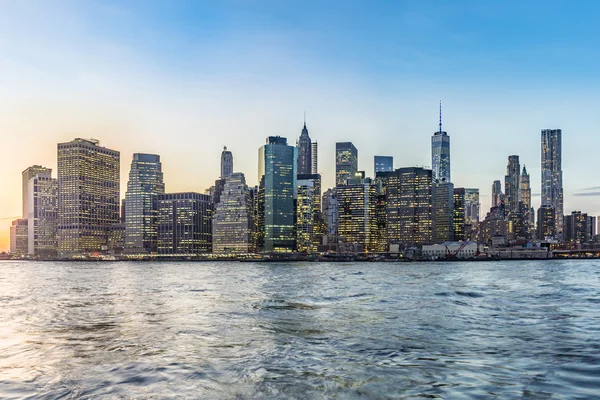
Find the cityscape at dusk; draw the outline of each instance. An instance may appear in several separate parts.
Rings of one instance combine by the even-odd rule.
[[[600,393],[600,183],[594,165],[600,144],[598,97],[600,86],[600,1],[357,0],[3,0],[0,5],[0,172],[0,399],[368,399],[457,398],[593,399]]]

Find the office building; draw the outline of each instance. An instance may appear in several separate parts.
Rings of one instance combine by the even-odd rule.
[[[188,192],[184,193],[162,194],[158,195],[158,253],[165,255],[194,255],[212,253],[212,217],[213,205],[211,196],[204,194]]]
[[[52,175],[52,169],[48,168],[39,165],[35,165],[29,167],[22,172],[22,219],[28,219],[28,210],[27,201],[29,198],[28,192],[29,180],[35,176],[41,174]]]
[[[465,223],[467,227],[467,233],[470,229],[474,229],[478,225],[480,218],[480,208],[479,193],[479,189],[471,188],[465,188]]]
[[[562,158],[562,133],[560,129],[545,129],[541,131],[541,161],[542,173],[541,177],[542,181],[541,190],[541,205],[553,208],[555,213],[554,222],[556,225],[554,231],[558,239],[561,239],[563,235],[563,203]]]
[[[376,176],[377,172],[392,172],[393,170],[393,157],[391,156],[374,156],[374,173]]]
[[[318,144],[315,140],[315,142],[312,142],[311,159],[311,174],[318,174]]]
[[[432,239],[432,170],[416,167],[408,167],[389,172],[378,173],[377,178],[382,180],[385,187],[386,199],[386,237],[389,244],[398,244],[406,246],[430,243]]]
[[[432,191],[433,223],[433,243],[442,243],[452,241],[454,240],[454,228],[453,224],[454,212],[454,185],[449,182],[433,184]],[[463,207],[462,211],[464,216],[464,191],[463,194]],[[463,236],[464,234],[464,222],[463,224]]]
[[[10,230],[10,246],[9,250],[11,255],[16,256],[20,256],[22,257],[28,254],[28,223],[27,219],[18,219],[13,221]]]
[[[353,178],[358,170],[358,152],[355,146],[350,142],[338,142],[336,145],[336,186],[345,185],[348,179]]]
[[[28,231],[28,254],[32,256],[43,258],[55,257],[57,254],[57,228],[58,206],[58,184],[57,179],[52,178],[50,173],[40,173],[29,179],[27,193]]]
[[[521,195],[520,177],[521,173],[519,160],[519,156],[515,155],[508,156],[507,172],[505,178],[505,190],[504,192],[506,205],[506,209],[510,212],[517,212],[519,209],[519,203]]]
[[[312,253],[316,251],[321,242],[323,234],[321,207],[321,177],[317,174],[298,174],[297,179],[297,249],[299,252]]]
[[[225,182],[223,191],[220,197],[220,202],[215,205],[215,210],[212,223],[212,249],[213,253],[220,254],[226,253],[237,254],[250,253],[254,251],[253,240],[253,230],[254,230],[252,201],[250,192],[246,184],[245,177],[243,173],[236,172],[229,175]]]
[[[528,174],[525,165],[523,168],[520,179],[520,197],[522,204],[524,216],[523,215],[524,220],[523,222],[525,230],[529,239],[535,228],[534,225],[535,218],[533,209],[531,203],[531,194],[530,175]]]
[[[466,190],[463,188],[454,188],[453,198],[454,202],[453,207],[453,241],[463,241],[468,239],[468,234],[466,228],[466,193],[465,195]]]
[[[147,254],[157,252],[158,229],[158,205],[157,200],[159,195],[165,192],[161,162],[159,155],[137,153],[133,155],[125,199],[126,204],[125,219],[125,248],[128,253]]]
[[[226,146],[225,146],[221,154],[221,173],[220,177],[221,179],[225,179],[230,176],[233,172],[233,156],[231,151],[228,151]]]
[[[547,238],[552,238],[556,237],[556,224],[555,220],[556,216],[555,210],[550,206],[543,205],[538,208],[537,215],[537,240],[543,240]]]
[[[344,185],[337,187],[338,215],[338,234],[339,240],[345,244],[346,248],[352,248],[355,252],[370,251],[375,251],[377,246],[375,234],[377,229],[376,220],[377,193],[376,186],[370,182],[370,179],[366,179],[361,183]]]
[[[297,143],[297,149],[298,153],[297,158],[297,174],[311,174],[313,158],[312,157],[312,145],[306,125],[306,122],[305,122],[299,139]]]
[[[585,243],[590,241],[590,231],[588,215],[579,211],[573,211],[571,214],[564,217],[564,242]]]
[[[264,168],[261,179],[264,179],[264,251],[269,253],[276,252],[290,252],[296,250],[296,228],[295,224],[297,181],[296,167],[297,163],[297,147],[287,145],[287,139],[277,136],[267,137],[267,142],[261,149],[262,164]]]
[[[88,254],[111,250],[110,246],[114,245],[114,235],[121,235],[123,227],[120,223],[120,152],[99,146],[98,140],[77,138],[70,142],[58,144],[58,256],[70,256],[78,254]]]
[[[501,204],[504,200],[504,196],[502,192],[501,185],[501,181],[496,179],[493,183],[492,188],[492,208],[500,206]]]
[[[447,183],[451,182],[450,165],[450,138],[445,131],[442,130],[442,123],[441,102],[440,104],[440,109],[439,130],[435,132],[431,139],[432,153],[432,178],[434,183]]]
[[[327,232],[326,230],[327,235],[332,237],[337,235],[338,219],[338,204],[336,192],[336,188],[331,188],[326,191],[323,195],[322,205],[323,215],[326,222]]]

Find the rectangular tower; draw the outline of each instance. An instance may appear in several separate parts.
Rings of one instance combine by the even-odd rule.
[[[28,197],[27,202],[28,220],[28,251],[29,255],[44,258],[57,256],[57,226],[58,204],[58,184],[57,179],[53,179],[49,173],[41,173],[34,176],[29,180],[27,193]]]
[[[51,175],[53,169],[47,168],[39,165],[35,165],[29,167],[22,172],[22,218],[25,219],[28,217],[28,209],[27,202],[29,198],[28,191],[29,180],[33,177],[39,174],[46,174]]]
[[[358,152],[355,146],[350,142],[338,142],[336,145],[336,186],[339,186],[347,184],[347,180],[354,177],[358,169]]]
[[[379,172],[389,172],[393,171],[393,157],[391,156],[374,156],[374,175],[376,175],[378,171]]]
[[[545,129],[541,131],[541,166],[542,170],[541,177],[542,182],[541,186],[541,206],[553,207],[555,214],[554,220],[555,226],[555,235],[561,240],[563,236],[563,192],[562,169],[562,134],[561,129]]]

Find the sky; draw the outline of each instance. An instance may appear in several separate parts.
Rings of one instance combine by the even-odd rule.
[[[310,137],[319,142],[319,168],[326,188],[334,185],[334,150],[336,141],[352,141],[359,150],[359,169],[373,175],[373,155],[393,155],[395,167],[431,165],[430,137],[438,128],[438,101],[443,102],[443,126],[450,136],[452,180],[456,187],[480,188],[483,215],[489,209],[492,181],[504,179],[508,156],[516,153],[531,175],[533,206],[539,206],[541,129],[562,128],[565,214],[575,210],[600,215],[600,180],[594,166],[600,142],[600,114],[597,110],[600,66],[600,3],[595,1],[341,1],[255,1],[60,1],[1,0],[0,28],[0,172],[3,180],[0,191],[0,251],[8,250],[10,222],[21,213],[21,171],[36,163],[56,169],[56,144],[78,137],[97,138],[102,146],[121,151],[121,194],[123,198],[133,152],[161,154],[167,192],[188,191],[204,192],[219,176],[220,151],[225,144],[234,154],[234,171],[245,172],[248,184],[256,184],[258,149],[269,135],[281,135],[293,144],[300,134],[305,111]]]

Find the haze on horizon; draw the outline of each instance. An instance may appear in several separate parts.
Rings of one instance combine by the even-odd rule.
[[[598,103],[600,26],[596,22],[600,3],[556,1],[425,2],[291,1],[150,2],[134,1],[7,1],[3,2],[0,17],[0,74],[4,78],[0,95],[0,170],[4,179],[0,196],[0,252],[8,249],[9,224],[21,211],[21,171],[34,163],[51,167],[56,177],[56,144],[78,137],[95,138],[104,146],[121,151],[121,197],[125,195],[129,165],[134,151],[161,154],[167,191],[203,191],[218,178],[220,152],[225,144],[234,154],[235,171],[244,172],[250,184],[256,184],[257,150],[268,135],[282,135],[294,144],[301,130],[305,110],[311,138],[319,142],[319,167],[326,189],[334,183],[334,142],[351,140],[359,150],[359,169],[373,174],[373,155],[393,155],[395,167],[431,164],[430,139],[438,124],[438,100],[444,103],[444,128],[451,137],[452,178],[456,186],[480,188],[483,217],[489,208],[492,180],[504,180],[508,155],[517,154],[531,175],[532,193],[540,195],[540,130],[559,127],[563,132],[563,157],[565,213],[576,210],[599,215],[600,182],[591,169],[600,144]],[[540,197],[534,197],[533,204],[537,209]]]

